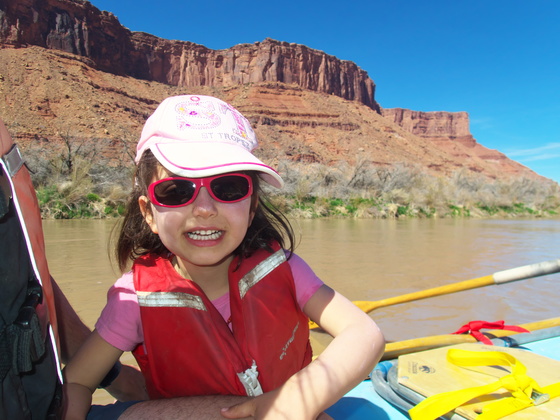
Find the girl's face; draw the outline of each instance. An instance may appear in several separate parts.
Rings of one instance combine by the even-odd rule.
[[[171,208],[155,205],[145,196],[140,197],[139,202],[140,208],[145,219],[153,233],[157,234],[167,249],[175,255],[189,272],[196,271],[200,268],[222,266],[227,268],[233,257],[232,253],[241,243],[254,217],[254,208],[251,197],[235,203],[222,203],[211,197],[206,187],[201,187],[193,202],[184,206]],[[153,182],[170,176],[161,169]]]

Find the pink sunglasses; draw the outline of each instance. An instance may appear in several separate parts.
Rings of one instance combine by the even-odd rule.
[[[238,202],[252,195],[253,189],[253,183],[250,176],[242,173],[228,173],[210,177],[198,178],[171,177],[159,180],[149,185],[148,190],[148,195],[151,202],[159,206],[168,207],[178,207],[185,206],[191,203],[196,199],[201,187],[205,187],[213,199],[219,202],[226,203],[233,203]]]

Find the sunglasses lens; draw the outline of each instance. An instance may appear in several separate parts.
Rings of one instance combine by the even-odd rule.
[[[149,191],[152,200],[155,204],[172,207],[184,206],[192,202],[198,192],[198,188],[202,186],[207,186],[206,181],[202,178],[192,180],[181,178],[169,178],[157,182],[151,185]],[[215,200],[228,203],[240,201],[248,197],[252,191],[252,183],[250,178],[246,176],[238,174],[233,174],[224,176],[212,177],[210,183],[210,194]]]
[[[156,185],[154,189],[154,196],[159,203],[169,206],[178,206],[186,204],[192,199],[196,189],[196,185],[191,181],[180,179],[173,180],[167,180]]]
[[[215,179],[211,183],[211,189],[213,194],[218,200],[226,202],[232,202],[239,201],[247,197],[250,192],[250,184],[248,179],[241,176],[232,175],[230,176],[225,176]]]

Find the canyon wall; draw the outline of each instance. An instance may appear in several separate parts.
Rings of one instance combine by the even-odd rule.
[[[126,159],[143,123],[159,101],[168,96],[189,90],[218,96],[238,107],[252,122],[262,141],[262,154],[271,160],[283,159],[336,165],[343,161],[352,165],[359,161],[368,161],[383,167],[398,163],[413,163],[439,174],[450,174],[461,168],[495,178],[507,175],[537,176],[531,171],[497,151],[480,146],[470,133],[468,115],[464,112],[422,112],[403,109],[382,109],[375,100],[375,83],[357,65],[305,46],[267,39],[253,44],[240,44],[224,50],[213,50],[191,42],[166,40],[141,32],[133,32],[122,26],[113,14],[99,10],[84,0],[0,0],[0,116],[21,141],[29,144],[60,140],[66,137],[95,139],[96,145],[109,160],[120,147]]]
[[[262,42],[238,45],[225,50],[212,50],[192,42],[166,40],[142,32],[132,32],[122,26],[113,14],[100,11],[88,2],[79,0],[2,0],[0,4],[0,43],[17,47],[32,45],[68,52],[88,59],[99,70],[177,86],[216,86],[225,87],[248,83],[277,82],[296,85],[306,89],[339,96],[345,99],[358,101],[379,112],[379,108],[375,100],[375,83],[355,63],[343,60],[305,46],[267,39]]]

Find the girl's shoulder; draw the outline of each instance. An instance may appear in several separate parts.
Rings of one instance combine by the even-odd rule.
[[[324,283],[315,273],[310,266],[306,263],[304,259],[293,252],[291,256],[288,260],[291,269],[296,291],[297,299],[299,305],[302,310],[307,302]],[[287,258],[289,254],[287,251]]]
[[[134,280],[132,271],[128,271],[130,272],[125,273],[114,283],[113,288],[118,289],[122,289],[127,290],[134,291]]]
[[[307,264],[305,260],[295,253],[291,253],[285,249],[286,257],[294,275],[298,274],[307,275],[311,275],[316,276],[311,267]]]

